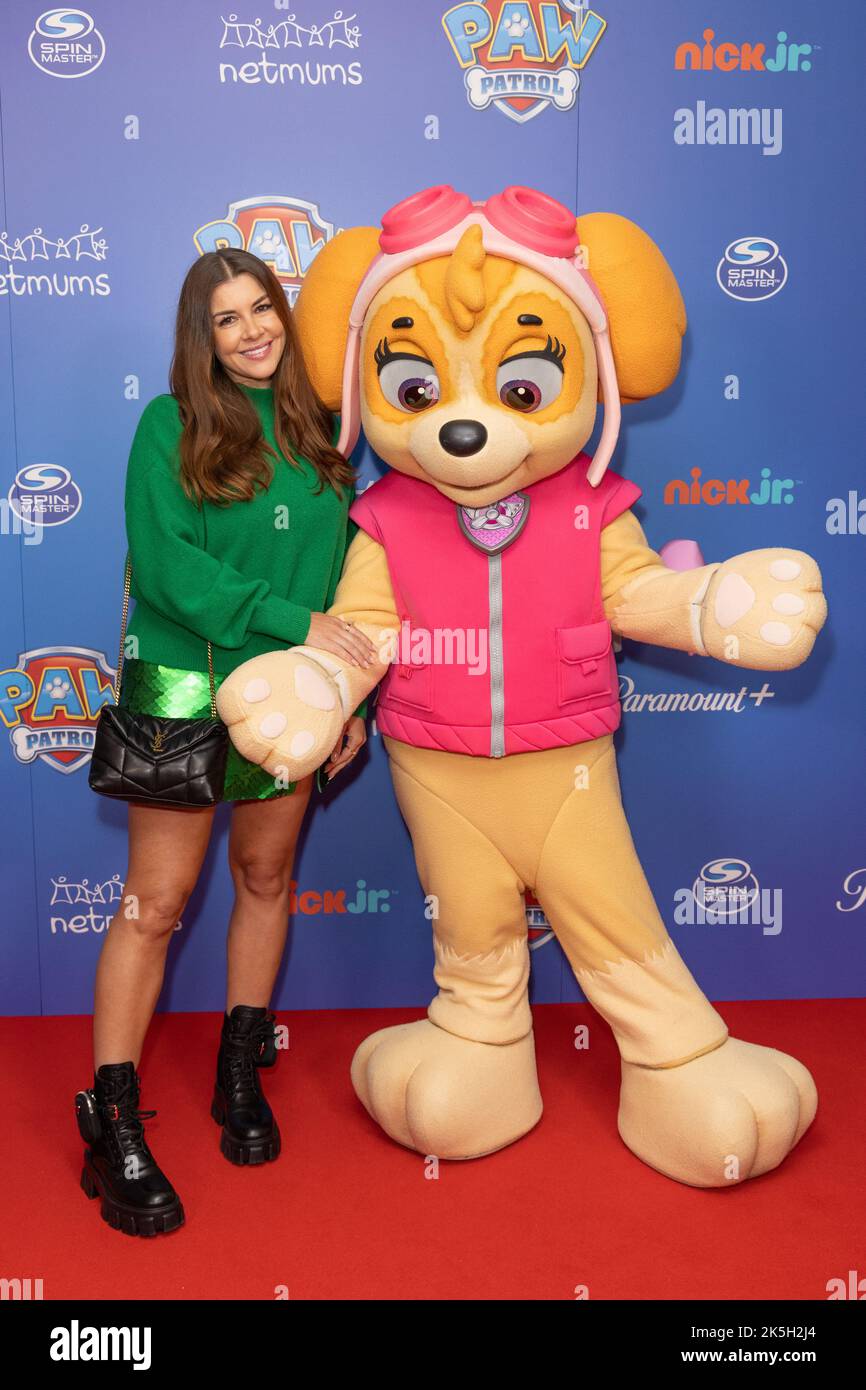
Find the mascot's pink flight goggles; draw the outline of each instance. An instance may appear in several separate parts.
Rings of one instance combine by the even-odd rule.
[[[579,242],[574,215],[564,205],[538,190],[513,185],[483,202],[475,202],[449,185],[439,185],[417,193],[396,204],[382,217],[381,248],[365,274],[351,308],[343,374],[341,433],[336,448],[348,458],[360,433],[360,395],[359,368],[361,329],[370,303],[382,287],[402,270],[419,262],[451,253],[468,226],[480,225],[485,250],[538,271],[567,295],[579,308],[592,329],[605,410],[602,434],[587,475],[592,486],[598,485],[611,459],[619,433],[621,415],[618,385],[603,301],[587,270],[580,265],[574,255]]]

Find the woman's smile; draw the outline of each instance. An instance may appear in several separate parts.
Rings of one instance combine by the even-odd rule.
[[[263,360],[270,354],[273,344],[273,339],[269,339],[263,344],[259,344],[253,347],[246,349],[241,349],[241,355],[250,360],[257,361]]]

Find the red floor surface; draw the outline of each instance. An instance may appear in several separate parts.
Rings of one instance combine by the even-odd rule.
[[[44,1298],[273,1299],[285,1287],[291,1299],[572,1299],[583,1284],[592,1299],[827,1299],[827,1280],[866,1275],[863,1156],[866,1145],[866,1099],[862,1082],[866,1003],[863,999],[721,1005],[733,1034],[790,1052],[809,1066],[820,1095],[818,1118],[780,1169],[730,1190],[697,1190],[672,1182],[642,1164],[625,1148],[616,1131],[618,1059],[610,1033],[586,1005],[536,1007],[537,1052],[546,1112],[536,1130],[503,1152],[468,1163],[442,1163],[438,1180],[426,1179],[423,1158],[388,1141],[363,1111],[350,1086],[348,1068],[354,1046],[374,1028],[420,1016],[420,1010],[309,1012],[279,1015],[290,1028],[290,1048],[262,1078],[283,1132],[283,1151],[277,1162],[252,1169],[235,1169],[218,1152],[219,1130],[208,1115],[219,1018],[210,1014],[157,1015],[142,1063],[142,1106],[160,1111],[147,1126],[148,1140],[185,1202],[186,1226],[167,1237],[134,1240],[110,1229],[79,1188],[81,1146],[73,1116],[73,1093],[91,1081],[89,1018],[1,1018],[0,1161],[5,1198],[0,1234],[0,1278],[42,1278]],[[589,1021],[592,1047],[584,1053],[573,1050],[574,1027]]]

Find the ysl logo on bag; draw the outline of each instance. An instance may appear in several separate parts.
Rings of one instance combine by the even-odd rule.
[[[161,751],[164,740],[164,733],[159,729],[155,734],[151,745],[152,751],[157,752]]]

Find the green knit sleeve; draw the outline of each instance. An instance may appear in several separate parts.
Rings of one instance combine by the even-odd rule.
[[[141,416],[129,457],[125,489],[126,530],[132,567],[133,589],[158,613],[203,638],[227,649],[241,648],[254,631],[292,644],[303,642],[310,626],[311,610],[275,595],[265,579],[252,580],[208,553],[204,547],[204,520],[200,510],[185,493],[179,480],[177,448],[182,429],[175,398],[161,395],[150,402]]]
[[[345,563],[345,556],[352,541],[359,528],[355,521],[350,516],[347,520],[347,530],[346,539],[341,566]],[[356,716],[366,720],[368,712],[368,697],[364,698],[354,712]],[[356,488],[354,482],[350,489],[348,506],[351,507],[356,497]]]

